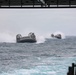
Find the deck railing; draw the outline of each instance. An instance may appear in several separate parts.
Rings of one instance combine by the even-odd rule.
[[[5,7],[12,7],[10,8],[15,7],[23,8],[26,7],[30,7],[37,8],[38,7],[43,8],[47,8],[58,7],[56,8],[61,7],[76,7],[76,0],[42,0],[44,1],[40,0],[0,0],[0,8]]]

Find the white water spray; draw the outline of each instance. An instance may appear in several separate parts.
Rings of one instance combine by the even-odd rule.
[[[8,33],[0,33],[0,42],[5,42],[14,43],[15,41],[15,37]]]
[[[37,44],[40,43],[44,43],[45,41],[45,37],[43,36],[39,36],[35,37],[37,38]]]
[[[47,33],[43,35],[38,35],[40,34],[36,35],[37,40],[37,44],[40,43],[44,43],[46,41],[46,37],[47,39],[51,38],[50,34],[51,36],[51,33]]]

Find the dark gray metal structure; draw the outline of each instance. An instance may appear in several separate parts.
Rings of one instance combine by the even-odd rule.
[[[57,35],[51,34],[51,37],[59,39],[62,39],[62,35],[60,34],[55,34]]]
[[[70,8],[74,7],[72,8],[76,7],[76,0],[0,0],[0,8],[13,8],[11,7],[16,8],[28,8],[26,7],[31,8],[58,8],[65,7],[63,8],[67,7],[69,8],[70,6]]]
[[[17,34],[16,37],[16,42],[19,43],[24,43],[29,42],[27,43],[32,43],[36,42],[36,37],[34,33],[29,33],[28,36],[26,36],[22,37],[21,34]]]
[[[73,66],[69,67],[67,75],[76,75],[76,64],[72,63],[72,65]]]

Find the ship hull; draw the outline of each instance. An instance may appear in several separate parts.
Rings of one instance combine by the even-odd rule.
[[[25,40],[20,40],[16,42],[18,43],[35,43],[36,41],[37,40],[29,39],[23,39]]]

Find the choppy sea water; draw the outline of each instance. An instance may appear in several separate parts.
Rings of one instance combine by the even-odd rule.
[[[47,40],[43,43],[0,43],[0,75],[67,75],[69,65],[70,67],[72,63],[76,63],[76,37],[68,37],[64,39],[45,39]]]

